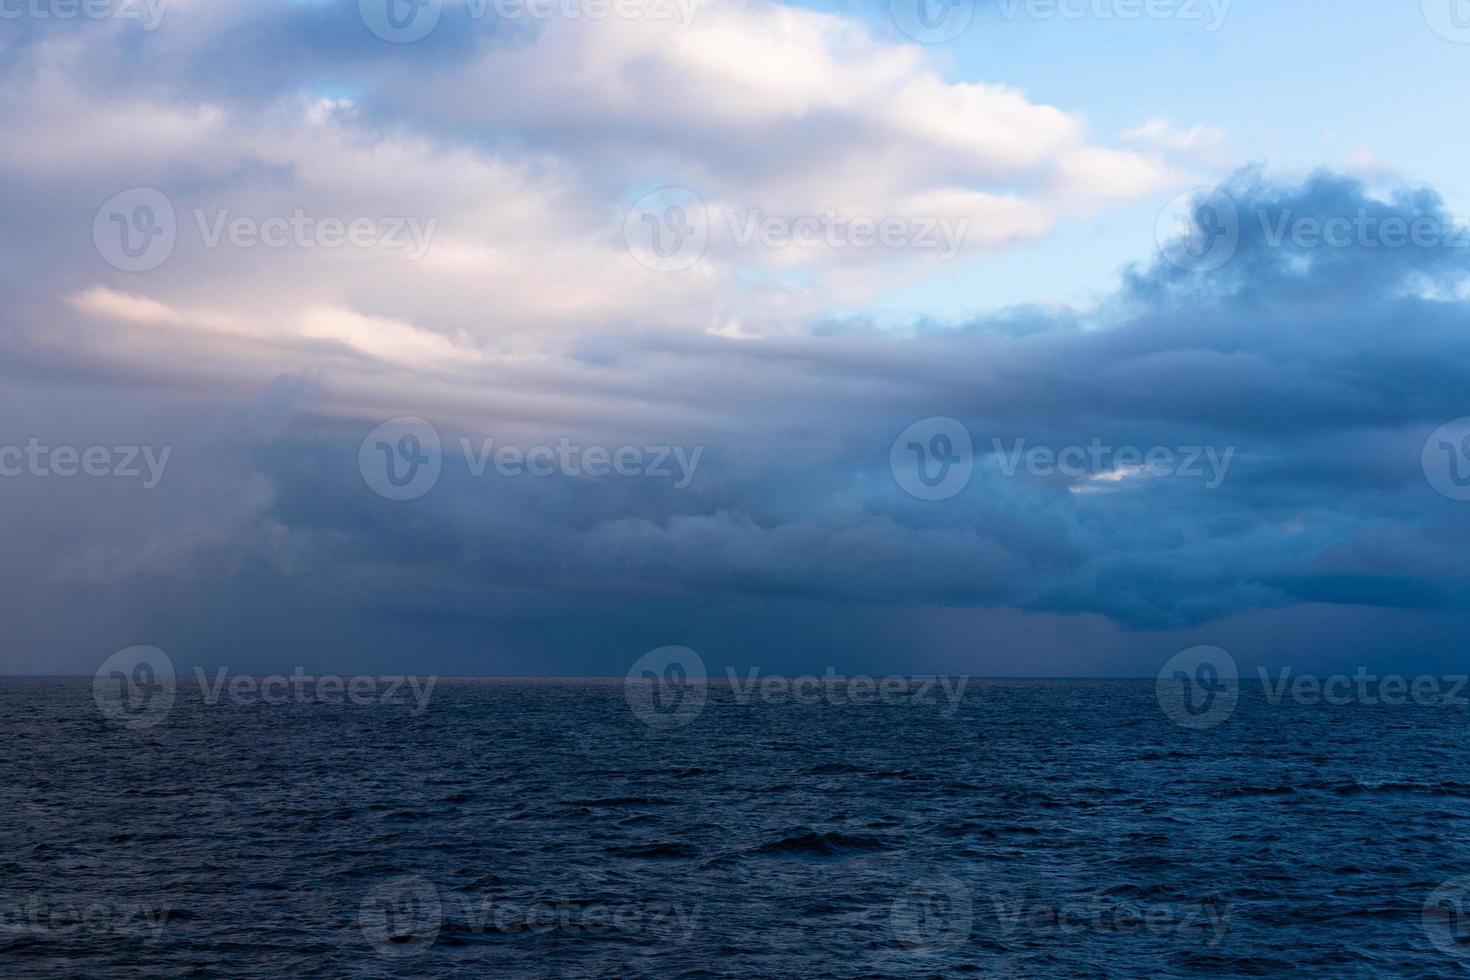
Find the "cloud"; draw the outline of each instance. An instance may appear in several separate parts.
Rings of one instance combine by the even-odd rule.
[[[1183,162],[1201,165],[1217,170],[1228,166],[1231,158],[1227,137],[1224,131],[1216,127],[1198,124],[1184,129],[1165,117],[1154,117],[1139,126],[1124,132],[1122,136],[1125,142],[1138,146],[1152,148],[1162,151]]]
[[[6,72],[0,105],[9,127],[0,167],[20,204],[4,247],[22,255],[16,285],[50,299],[106,287],[175,309],[206,308],[288,329],[322,307],[487,344],[532,349],[545,333],[623,324],[756,336],[798,331],[835,305],[860,306],[888,288],[917,281],[953,257],[973,258],[1045,235],[1059,220],[1155,192],[1174,176],[1157,155],[1099,144],[1079,117],[1003,86],[947,81],[931,52],[875,38],[860,21],[755,0],[703,6],[685,30],[651,17],[512,23],[449,6],[443,27],[418,45],[390,45],[370,36],[352,4],[176,4],[156,32],[113,23],[67,32],[29,23]],[[118,276],[73,235],[107,199],[129,187],[157,187],[176,211],[178,239],[166,263],[144,275]],[[662,185],[687,186],[701,198],[709,243],[695,266],[673,276],[642,267],[629,247],[624,220],[637,197]],[[312,221],[408,221],[434,226],[425,249],[238,248],[218,236],[222,222],[291,218],[299,212]],[[852,244],[885,222],[896,224],[892,241]],[[785,229],[778,240],[748,234],[764,221]],[[816,236],[817,245],[792,244],[791,229]]]
[[[1129,270],[1096,309],[1028,308],[892,333],[832,313],[932,273],[936,257],[885,250],[737,246],[730,218],[944,216],[967,222],[969,246],[994,251],[1047,234],[1057,221],[1148,195],[1223,146],[1212,131],[1153,120],[1109,147],[1077,116],[1000,85],[949,82],[922,48],[885,42],[845,18],[747,1],[703,10],[686,32],[641,22],[552,23],[536,30],[462,22],[459,8],[420,45],[386,45],[364,30],[350,4],[268,5],[184,3],[153,36],[104,25],[67,33],[27,24],[4,64],[0,276],[12,300],[0,367],[8,388],[0,444],[171,445],[169,476],[155,492],[107,481],[0,481],[0,524],[13,557],[0,600],[22,652],[51,647],[72,667],[134,642],[186,644],[242,665],[267,655],[400,658],[425,649],[462,670],[620,670],[641,644],[840,645],[855,666],[934,637],[930,669],[983,669],[963,653],[980,629],[1032,647],[1047,669],[1096,670],[1186,637],[1288,635],[1403,635],[1431,654],[1466,613],[1466,512],[1426,483],[1419,458],[1429,432],[1467,412],[1466,249],[1305,245],[1276,229],[1337,218],[1453,224],[1430,189],[1378,195],[1339,173],[1284,184],[1247,169],[1226,184],[1240,221],[1230,261],[1205,274],[1159,261]],[[516,446],[703,447],[698,478],[685,490],[662,478],[473,475],[458,440]],[[423,499],[394,503],[373,493],[358,468],[361,440],[382,420],[404,414],[432,420],[447,447],[442,478]],[[706,253],[682,272],[645,268],[624,239],[630,205],[668,183],[698,189],[710,221]],[[131,274],[109,265],[90,238],[98,206],[128,186],[158,186],[176,213],[176,242],[159,267]],[[979,454],[964,491],[942,502],[910,497],[889,470],[893,440],[916,420],[958,418]],[[394,247],[238,246],[210,230],[300,215],[308,219],[437,220],[422,257]],[[1004,446],[1233,449],[1218,486],[1110,457],[1082,476],[1003,467]],[[1106,655],[1068,649],[1079,636]]]
[[[1234,261],[1208,274],[1187,273],[1163,261],[1134,271],[1094,315],[1032,309],[900,336],[852,327],[738,341],[677,330],[590,335],[581,346],[535,360],[402,364],[399,350],[373,352],[376,389],[336,366],[286,404],[285,422],[216,444],[250,493],[220,495],[245,505],[225,522],[189,503],[122,536],[98,522],[84,546],[47,566],[71,589],[103,580],[167,602],[155,581],[195,573],[189,554],[231,556],[205,583],[211,616],[260,595],[297,587],[317,596],[323,623],[372,616],[459,638],[492,627],[578,646],[551,622],[620,603],[618,642],[633,647],[668,623],[723,623],[744,607],[749,629],[782,632],[823,610],[854,609],[873,627],[867,644],[915,616],[940,621],[962,610],[1014,610],[1039,625],[1076,617],[1105,624],[1114,640],[1204,635],[1269,611],[1372,607],[1454,617],[1466,613],[1466,512],[1428,486],[1419,453],[1433,428],[1466,412],[1462,385],[1470,360],[1465,301],[1445,294],[1470,271],[1464,250],[1299,249],[1270,241],[1280,215],[1448,218],[1428,191],[1375,199],[1353,180],[1326,173],[1287,187],[1245,170],[1227,186],[1246,219]],[[704,446],[699,474],[688,490],[656,478],[474,476],[459,446],[460,437],[512,445]],[[429,496],[405,504],[379,499],[358,473],[357,445],[379,417],[411,411],[435,421],[446,448],[443,476]],[[888,466],[891,442],[910,422],[937,414],[960,418],[976,443],[975,475],[953,499],[927,503],[905,494]],[[1006,457],[1021,438],[1027,446],[1206,447],[1234,454],[1218,485],[1178,474],[1150,475],[1110,457],[1081,475],[1006,469]],[[180,320],[177,311],[99,291],[79,301],[124,320]],[[186,482],[206,463],[180,449],[173,464]],[[347,320],[345,343],[356,330],[403,329]],[[260,413],[245,397],[225,415]]]

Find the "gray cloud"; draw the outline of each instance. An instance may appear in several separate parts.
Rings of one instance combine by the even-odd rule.
[[[387,46],[360,29],[349,6],[182,5],[173,37],[192,55],[119,80],[155,42],[114,25],[86,25],[86,36],[26,23],[6,51],[13,96],[0,107],[29,138],[1,152],[0,278],[9,306],[0,344],[0,444],[170,446],[167,477],[153,490],[120,479],[0,478],[0,522],[10,559],[0,578],[0,609],[13,640],[0,669],[82,671],[133,642],[174,648],[182,662],[537,673],[619,673],[644,649],[672,642],[703,648],[715,663],[1027,673],[1143,673],[1178,644],[1215,641],[1266,660],[1294,644],[1299,663],[1396,647],[1405,664],[1446,662],[1467,623],[1470,505],[1437,495],[1420,469],[1423,442],[1440,424],[1468,414],[1467,248],[1273,245],[1269,229],[1303,217],[1452,222],[1432,190],[1410,189],[1387,200],[1332,172],[1287,185],[1248,169],[1226,185],[1243,218],[1233,260],[1205,274],[1158,262],[1125,271],[1117,291],[1094,311],[1028,308],[900,333],[822,320],[827,298],[790,285],[749,290],[735,268],[657,279],[635,268],[615,235],[639,140],[657,166],[682,159],[722,185],[798,195],[803,158],[892,135],[894,122],[829,107],[797,127],[809,145],[791,161],[726,151],[740,130],[719,114],[669,130],[629,109],[604,131],[580,124],[574,92],[547,93],[542,117],[483,102],[415,115],[435,80],[497,73],[495,32],[440,31],[425,45]],[[164,268],[136,276],[107,268],[88,239],[94,211],[121,184],[167,183],[181,208],[223,202],[247,211],[304,201],[330,213],[391,209],[446,216],[446,247],[420,267],[375,254],[211,253],[185,242]],[[460,437],[511,443],[704,447],[696,480],[685,490],[659,478],[474,477],[453,447]],[[993,446],[1231,447],[1222,481],[1118,472],[1110,479],[1006,471]],[[399,414],[431,419],[450,448],[439,484],[422,499],[393,503],[374,494],[358,470],[358,446],[376,423]],[[934,415],[958,418],[976,441],[975,473],[961,493],[938,502],[908,496],[889,470],[889,447],[906,426]],[[54,68],[77,63],[137,131],[53,131],[87,107]],[[1064,115],[1015,99],[1003,103],[1081,153],[1088,145]],[[1009,159],[995,172],[1067,206],[1056,179]],[[892,67],[893,53],[874,49],[855,63]],[[275,45],[269,72],[245,55]],[[720,330],[733,309],[747,330]]]
[[[287,601],[301,633],[251,626],[309,655],[317,644],[354,658],[379,641],[404,656],[416,636],[447,644],[438,655],[463,669],[615,671],[631,648],[707,622],[738,630],[751,656],[767,634],[809,646],[825,622],[855,662],[872,657],[903,623],[950,620],[964,610],[1014,610],[1011,631],[1051,635],[1040,663],[1082,671],[1055,622],[1106,637],[1123,665],[1136,645],[1298,610],[1400,610],[1440,622],[1466,614],[1467,506],[1435,494],[1420,469],[1420,449],[1434,427],[1464,413],[1465,303],[1419,294],[1425,276],[1447,283],[1464,270],[1444,255],[1295,255],[1248,238],[1227,273],[1186,279],[1165,263],[1137,270],[1095,322],[1034,311],[902,337],[855,331],[751,342],[662,334],[599,335],[599,357],[574,361],[537,383],[565,385],[600,409],[575,426],[560,412],[474,427],[442,421],[450,451],[440,483],[423,499],[396,504],[372,494],[357,469],[356,447],[375,420],[323,416],[317,386],[284,379],[252,402],[206,409],[210,424],[179,427],[180,392],[162,396],[133,429],[179,442],[165,499],[122,521],[117,488],[76,486],[64,506],[12,495],[12,538],[62,597],[109,588],[198,643],[265,602]],[[685,491],[651,478],[474,477],[452,448],[459,434],[524,444],[609,437],[631,445],[673,440],[707,447],[697,480]],[[1181,477],[1127,479],[1094,494],[1072,492],[1087,480],[1004,472],[990,442],[1039,445],[1235,446],[1236,457],[1218,489]],[[971,484],[952,499],[929,503],[905,495],[888,469],[889,444],[907,424],[933,414],[963,419],[980,454]],[[1432,200],[1418,195],[1387,206],[1331,174],[1285,189],[1244,173],[1232,187],[1242,203],[1326,215],[1361,206],[1415,213]],[[60,388],[33,392],[40,405],[16,431],[56,429]],[[145,379],[116,378],[117,391],[89,396],[93,408],[136,399]],[[74,511],[73,540],[57,549],[52,533]],[[956,638],[948,635],[934,662],[954,663]],[[201,605],[179,609],[180,581]],[[95,412],[75,410],[72,419],[85,432]],[[1006,664],[982,657],[971,667],[1000,671]]]

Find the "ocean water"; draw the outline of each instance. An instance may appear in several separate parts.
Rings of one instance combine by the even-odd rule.
[[[90,680],[0,681],[5,778],[0,779],[0,975],[27,976],[924,977],[1470,976],[1470,900],[1470,709],[1460,705],[1274,704],[1248,685],[1229,719],[1211,728],[1181,727],[1162,710],[1153,681],[970,681],[958,703],[912,691],[884,700],[748,698],[717,684],[684,716],[652,693],[655,715],[619,681],[438,681],[425,705],[207,698],[182,681],[165,717],[129,727],[101,711]]]

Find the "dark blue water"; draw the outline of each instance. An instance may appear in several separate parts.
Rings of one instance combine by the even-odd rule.
[[[206,703],[185,684],[168,716],[153,728],[122,729],[97,711],[90,681],[1,681],[0,975],[19,976],[857,977],[994,975],[1023,977],[1470,976],[1457,877],[1470,870],[1470,708],[1269,703],[1249,688],[1226,724],[1199,732],[1171,724],[1149,682],[972,682],[952,715],[939,703],[738,702],[720,686],[685,728],[652,730],[629,708],[621,682],[440,681],[421,715],[399,705]]]

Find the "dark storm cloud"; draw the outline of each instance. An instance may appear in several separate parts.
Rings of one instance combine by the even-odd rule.
[[[308,427],[256,449],[258,464],[275,491],[267,517],[284,528],[310,589],[338,596],[317,614],[410,621],[431,632],[542,628],[592,612],[607,617],[612,645],[627,646],[698,609],[722,623],[738,608],[778,633],[819,608],[878,620],[919,610],[1009,608],[1038,615],[1095,616],[1141,634],[1200,627],[1259,611],[1307,604],[1465,612],[1470,506],[1438,496],[1422,474],[1419,454],[1431,430],[1470,411],[1464,388],[1470,345],[1463,300],[1446,298],[1467,269],[1464,249],[1271,249],[1247,220],[1237,259],[1218,273],[1185,276],[1165,262],[1135,273],[1096,324],[1031,312],[1023,332],[983,322],[906,338],[850,333],[767,342],[645,336],[605,348],[596,371],[632,371],[671,418],[659,431],[624,429],[625,441],[672,436],[706,447],[696,481],[684,491],[652,478],[473,477],[453,446],[460,433],[477,440],[497,433],[442,430],[451,447],[440,483],[423,499],[395,504],[371,493],[356,470],[357,443],[371,425]],[[1006,448],[1022,437],[1032,446],[1233,447],[1234,456],[1217,487],[1179,476],[1124,478],[1115,483],[1001,471]],[[906,495],[889,471],[888,447],[908,424],[932,414],[963,419],[980,455],[972,482],[954,498],[929,503]],[[1334,214],[1450,218],[1423,192],[1384,204],[1334,174],[1281,188],[1247,172],[1230,187],[1243,209],[1330,219]],[[518,441],[554,440],[568,431],[549,426]]]
[[[1097,313],[1026,309],[903,336],[829,324],[800,335],[737,340],[616,320],[548,342],[549,356],[482,365],[468,381],[395,370],[335,339],[215,339],[224,356],[192,366],[161,341],[134,352],[112,324],[63,318],[55,302],[98,281],[87,228],[98,204],[122,184],[154,179],[143,163],[111,185],[67,175],[0,189],[11,219],[0,232],[14,327],[2,339],[5,414],[0,444],[172,446],[168,475],[155,489],[101,479],[0,479],[0,519],[9,555],[0,590],[14,670],[90,670],[109,651],[143,642],[174,648],[180,662],[477,671],[620,673],[643,648],[685,642],[727,662],[874,670],[903,657],[915,669],[987,672],[1142,672],[1151,655],[1216,637],[1265,656],[1268,635],[1316,648],[1404,640],[1406,657],[1446,657],[1470,606],[1470,505],[1437,495],[1420,469],[1423,442],[1439,424],[1470,414],[1470,306],[1462,296],[1470,250],[1457,245],[1308,247],[1271,230],[1308,219],[1455,223],[1428,190],[1377,200],[1352,179],[1327,173],[1287,186],[1244,171],[1225,188],[1239,210],[1240,240],[1229,263],[1200,274],[1161,261],[1132,271]],[[472,59],[487,31],[440,30],[422,44],[386,45],[363,29],[353,4],[181,7],[175,33],[144,36],[111,24],[119,39],[90,67],[100,88],[144,59],[130,91],[180,92],[255,109],[296,91],[354,96],[361,118],[390,128],[413,117],[414,97],[394,92],[397,74],[443,71]],[[679,490],[670,479],[473,476],[455,447],[457,440],[704,448],[693,483]],[[1023,438],[1027,447],[1116,446],[1232,450],[1221,479],[1119,473],[1116,481],[1005,471],[1005,452]],[[359,443],[388,414],[425,415],[450,446],[440,483],[420,499],[394,503],[373,493],[358,470]],[[917,500],[889,470],[889,447],[908,425],[936,415],[962,420],[979,454],[970,483],[948,500]],[[192,182],[292,184],[291,166],[225,159],[217,172],[171,175],[184,200]],[[425,128],[500,138],[447,98]],[[599,136],[578,126],[508,120],[552,146]],[[61,26],[26,23],[6,55],[58,36]],[[360,369],[382,389],[338,399],[332,385]],[[135,288],[194,278],[183,249],[176,263]],[[262,391],[245,368],[268,357],[277,380]],[[725,166],[760,174],[768,164],[758,148]],[[705,139],[696,128],[654,135],[681,146]],[[248,256],[231,267],[242,291],[255,285]],[[183,60],[156,58],[165,39]]]
[[[141,642],[174,648],[181,664],[616,674],[650,645],[691,644],[719,662],[797,669],[1138,673],[1185,642],[1220,642],[1266,658],[1277,638],[1325,661],[1354,644],[1434,661],[1456,652],[1470,608],[1470,505],[1437,495],[1419,466],[1428,433],[1470,412],[1469,240],[1430,190],[1379,198],[1335,172],[1284,185],[1248,169],[1226,185],[1240,226],[1230,262],[1204,273],[1161,261],[1126,271],[1118,291],[1096,311],[1021,309],[900,335],[848,323],[808,323],[811,310],[842,306],[818,289],[770,297],[738,279],[622,278],[622,200],[635,184],[694,172],[736,200],[814,202],[808,183],[878,208],[909,190],[1032,191],[1058,178],[1047,163],[1096,149],[1065,114],[1013,94],[930,81],[917,55],[880,46],[829,51],[829,35],[804,20],[783,65],[830,64],[802,113],[756,79],[712,75],[657,38],[522,28],[448,4],[441,27],[418,44],[385,44],[364,26],[356,3],[174,3],[156,33],[125,22],[8,21],[0,50],[0,111],[24,137],[3,147],[0,188],[0,446],[149,447],[172,452],[164,480],[0,477],[0,613],[7,626],[0,670],[90,670],[110,651]],[[223,207],[261,217],[302,206],[325,215],[424,215],[444,218],[442,266],[374,264],[365,255],[201,249],[189,213]],[[693,479],[472,476],[456,446],[461,437],[502,443],[704,448]],[[100,203],[130,185],[167,188],[187,233],[167,266],[139,276],[106,266],[89,234]],[[440,483],[419,501],[384,501],[359,473],[359,445],[378,422],[397,413],[429,417],[450,449]],[[1020,438],[1027,447],[1209,448],[1230,459],[1218,480],[1118,473],[1095,479],[1004,470]],[[936,415],[962,420],[979,454],[969,484],[945,501],[915,500],[889,470],[889,448],[908,425]],[[907,80],[903,99],[850,107],[853,82],[888,72]],[[1113,159],[1079,197],[1153,186]],[[1445,233],[1436,244],[1383,245],[1382,228],[1428,221]],[[1348,245],[1307,244],[1286,228],[1354,224]],[[706,43],[750,41],[738,9]],[[607,53],[607,76],[577,70],[589,49]],[[696,303],[732,291],[739,317]],[[708,331],[733,319],[752,328],[737,340]],[[975,140],[951,154],[950,137],[973,123]]]

